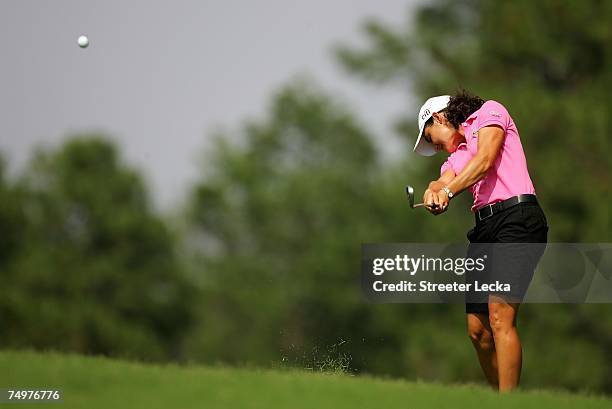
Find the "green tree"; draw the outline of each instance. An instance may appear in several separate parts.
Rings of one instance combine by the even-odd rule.
[[[87,135],[73,138],[55,151],[37,151],[15,189],[20,212],[13,211],[0,220],[20,221],[19,229],[9,230],[12,256],[8,265],[2,266],[3,296],[0,301],[3,313],[0,317],[0,343],[6,347],[28,347],[124,356],[156,360],[180,357],[181,336],[191,323],[190,310],[193,292],[183,274],[174,249],[174,239],[161,219],[154,215],[141,177],[133,170],[122,164],[115,147],[101,136]]]
[[[0,264],[0,271],[6,270],[16,252],[18,244],[21,242],[21,228],[23,224],[23,214],[18,193],[14,185],[13,186],[5,175],[5,163],[3,157],[0,155],[0,233]]]

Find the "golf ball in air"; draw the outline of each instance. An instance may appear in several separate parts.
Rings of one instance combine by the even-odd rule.
[[[80,35],[78,39],[78,44],[81,48],[85,48],[88,47],[89,43],[88,37],[84,35]]]

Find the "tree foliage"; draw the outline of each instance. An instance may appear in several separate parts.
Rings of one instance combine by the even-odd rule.
[[[173,238],[164,223],[152,213],[145,188],[139,175],[121,163],[115,147],[100,137],[74,138],[55,151],[38,151],[21,179],[11,187],[6,180],[0,194],[9,196],[3,203],[0,221],[12,238],[1,246],[4,253],[2,269],[4,296],[0,297],[1,345],[13,347],[27,347],[127,356],[145,359],[180,358],[179,335],[190,323],[189,305],[192,292],[187,282],[181,275],[181,265],[176,258]]]

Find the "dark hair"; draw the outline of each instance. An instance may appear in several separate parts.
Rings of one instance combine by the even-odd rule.
[[[471,94],[463,89],[458,90],[453,97],[452,95],[446,108],[440,112],[444,112],[447,119],[455,128],[459,128],[459,125],[464,122],[471,114],[480,109],[484,102],[482,98]],[[433,124],[433,116],[425,124],[424,129]]]

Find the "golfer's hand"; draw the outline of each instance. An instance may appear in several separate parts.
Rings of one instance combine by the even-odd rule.
[[[430,212],[434,214],[436,214],[434,212],[439,206],[438,197],[438,193],[433,191],[429,189],[427,189],[424,194],[423,201],[425,208]]]
[[[432,214],[437,215],[445,212],[448,208],[450,202],[448,196],[446,192],[442,190],[441,190],[434,194],[435,198],[434,199],[435,203],[437,203],[437,207],[432,208],[430,211]]]
[[[429,205],[434,203],[434,196],[438,195],[437,194],[437,193],[428,188],[428,189],[425,190],[423,197],[423,203],[425,204],[425,208],[431,206]]]

